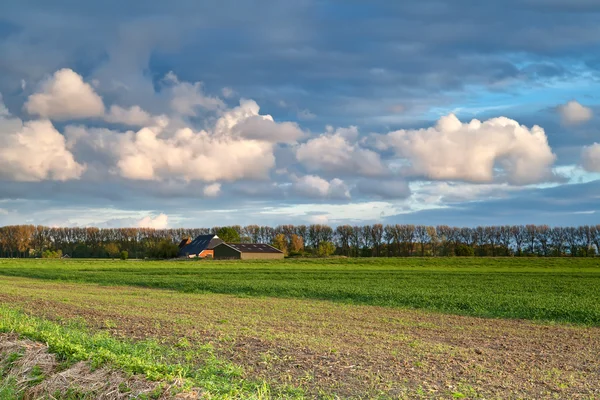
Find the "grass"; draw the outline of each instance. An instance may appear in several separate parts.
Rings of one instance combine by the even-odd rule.
[[[203,357],[214,357],[243,367],[245,378],[253,382],[268,382],[264,389],[255,388],[235,397],[277,397],[283,386],[299,387],[309,397],[327,398],[361,396],[365,398],[450,398],[457,396],[467,398],[549,398],[553,393],[564,399],[595,393],[600,385],[600,374],[588,365],[597,365],[600,352],[600,328],[559,324],[545,324],[506,319],[482,319],[394,307],[378,307],[317,300],[204,293],[184,293],[170,290],[64,282],[17,277],[0,277],[0,303],[11,309],[19,307],[29,315],[50,319],[67,328],[111,338],[128,343],[134,340],[152,351],[155,345],[163,349],[154,353],[162,355],[158,362],[173,366],[189,365],[191,369],[203,367]],[[35,318],[23,321],[37,330]],[[113,367],[128,369],[128,365],[113,363]],[[115,353],[137,354],[129,350],[119,352]]]
[[[105,285],[126,285],[175,290],[190,293],[212,292],[248,296],[262,296],[329,300],[346,303],[422,309],[454,314],[498,318],[514,318],[600,326],[600,260],[592,258],[414,258],[392,259],[381,258],[377,259],[325,259],[246,262],[232,261],[175,262],[171,261],[159,262],[92,260],[0,260],[0,274],[51,280],[94,283]]]
[[[17,400],[21,398],[18,389],[16,380],[13,377],[8,379],[4,379],[0,380],[0,400]]]
[[[65,325],[29,315],[10,307],[0,304],[0,332],[12,332],[24,337],[47,344],[50,352],[54,353],[67,363],[74,363],[78,361],[91,361],[93,367],[107,366],[132,374],[144,374],[149,380],[170,382],[177,380],[183,383],[182,388],[201,387],[212,398],[263,398],[265,393],[271,393],[271,388],[264,382],[244,379],[241,368],[231,363],[221,360],[215,356],[210,345],[184,349],[179,347],[162,344],[153,339],[134,342],[116,339],[105,332],[90,333],[81,322],[75,321]],[[6,397],[15,393],[15,384],[10,380],[5,380],[0,387],[0,399],[18,397]],[[302,392],[295,388],[285,387],[274,393],[279,397],[302,397]],[[35,377],[41,375],[33,371]]]

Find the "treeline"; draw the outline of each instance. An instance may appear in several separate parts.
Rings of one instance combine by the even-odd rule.
[[[292,255],[327,255],[334,254],[352,257],[462,256],[577,256],[584,257],[595,256],[600,248],[600,225],[573,227],[551,227],[544,225],[493,226],[473,228],[464,227],[409,225],[391,225],[339,226],[335,228],[325,225],[282,225],[275,228],[255,225],[190,229],[168,229],[160,230],[145,228],[100,229],[96,228],[54,228],[42,226],[24,225],[0,227],[0,257],[40,257],[61,254],[76,258],[116,258],[125,251],[132,258],[155,257],[163,253],[165,247],[171,248],[185,238],[193,238],[198,235],[221,232],[228,234],[223,239],[230,242],[263,243],[272,244]]]

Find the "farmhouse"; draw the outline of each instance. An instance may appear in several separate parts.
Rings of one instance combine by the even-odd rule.
[[[257,259],[283,259],[285,254],[281,251],[267,244],[252,244],[226,243],[222,242],[214,247],[214,259],[240,259],[244,260]]]
[[[202,258],[209,257],[214,257],[214,247],[224,242],[215,235],[200,235],[192,241],[185,239],[180,243],[178,256],[192,258],[198,257]]]

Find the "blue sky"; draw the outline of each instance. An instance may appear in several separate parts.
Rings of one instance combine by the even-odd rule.
[[[464,225],[519,223],[570,225],[600,223],[600,106],[600,3],[594,0],[515,0],[482,2],[473,0],[377,1],[179,1],[171,4],[155,1],[57,2],[7,0],[0,21],[0,91],[4,106],[0,108],[0,225],[24,223],[60,225],[191,227],[233,224],[327,223],[331,224],[379,222]]]

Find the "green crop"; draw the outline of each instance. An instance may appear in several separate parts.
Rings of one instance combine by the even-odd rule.
[[[272,391],[266,382],[245,379],[240,367],[216,357],[210,345],[183,349],[159,343],[155,340],[147,340],[134,342],[116,339],[104,332],[92,333],[77,323],[63,325],[47,320],[31,316],[6,306],[0,304],[0,332],[12,332],[24,337],[47,344],[50,352],[55,353],[68,364],[80,361],[91,361],[92,367],[106,366],[133,374],[143,374],[150,380],[171,382],[176,379],[183,383],[182,388],[201,387],[212,398],[265,398],[264,394]],[[285,387],[273,392],[279,397],[292,398],[302,398],[302,392],[295,388]],[[0,395],[5,396],[12,395],[16,389],[13,381],[5,380],[0,386]],[[182,363],[182,359],[193,361]]]
[[[141,261],[117,262],[102,260],[0,260],[0,274],[54,280],[95,283],[105,285],[126,285],[165,289],[191,293],[208,292],[250,296],[262,296],[321,299],[356,304],[415,308],[455,314],[499,318],[514,318],[600,326],[600,260],[593,258],[446,258],[347,259],[335,258],[273,261],[257,261],[145,262]]]

